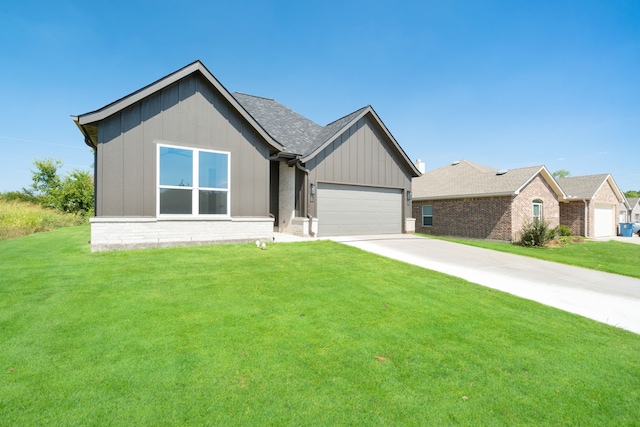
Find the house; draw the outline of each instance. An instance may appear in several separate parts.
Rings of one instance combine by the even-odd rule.
[[[627,221],[625,222],[640,222],[640,198],[627,198],[627,203],[628,201],[630,211],[629,212],[629,216]]]
[[[628,201],[626,197],[624,197],[622,203],[621,201],[618,205],[618,213],[619,211],[618,222],[620,223],[624,223],[629,222],[629,219],[631,215],[631,208]]]
[[[91,219],[91,244],[94,251],[115,249],[271,239],[275,230],[285,233],[326,236],[348,234],[413,232],[413,221],[409,219],[411,179],[420,174],[371,106],[364,107],[325,126],[318,125],[271,99],[229,92],[200,61],[196,61],[148,85],[95,111],[71,117],[94,152],[96,198],[95,217]]]
[[[560,214],[559,201],[566,196],[552,176],[544,166],[536,166],[507,170],[500,170],[462,160],[428,172],[419,177],[413,179],[413,216],[417,218],[416,231],[425,234],[484,239],[514,241],[519,240],[520,232],[525,224],[537,218],[546,220],[552,228],[560,224]]]
[[[581,235],[587,237],[605,237],[617,235],[618,215],[618,205],[624,201],[624,196],[615,183],[610,173],[592,175],[558,178],[557,181],[566,195],[565,201],[560,206],[561,224],[569,227],[575,235]]]

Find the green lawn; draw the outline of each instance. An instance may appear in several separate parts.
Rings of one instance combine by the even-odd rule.
[[[328,241],[272,244],[264,252],[251,244],[145,250],[91,254],[88,247],[88,227],[82,225],[0,242],[0,426],[34,425],[368,425],[638,425],[640,409],[640,336],[635,334],[449,277]]]
[[[640,245],[613,241],[585,241],[581,243],[569,244],[562,246],[540,248],[536,247],[526,247],[504,242],[464,239],[422,235],[429,238],[434,238],[489,249],[551,261],[588,268],[601,271],[633,277],[640,278]]]

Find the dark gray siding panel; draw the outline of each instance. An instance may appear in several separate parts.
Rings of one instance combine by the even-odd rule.
[[[144,187],[143,168],[140,162],[144,163],[144,144],[139,144],[135,142],[143,139],[143,127],[139,125],[141,121],[141,110],[138,105],[132,108],[128,108],[122,112],[123,144],[123,216],[139,216],[143,210],[144,202]]]
[[[97,216],[156,216],[157,164],[157,144],[162,143],[181,146],[230,152],[231,162],[231,216],[266,216],[269,212],[269,146],[218,92],[204,79],[194,74],[133,105],[121,113],[116,114],[98,123],[99,144],[98,149],[99,164],[97,182],[99,197],[97,201]]]
[[[331,144],[305,164],[306,168],[310,170],[309,177],[310,183],[327,183],[357,185],[400,189],[406,192],[411,189],[411,172],[402,159],[375,120],[366,115],[347,130]],[[312,215],[317,217],[316,205],[312,200],[310,208]],[[403,202],[403,214],[410,215],[410,208]]]
[[[104,121],[98,129],[99,144],[98,151],[98,157],[100,161],[100,166],[98,169],[98,189],[100,196],[97,202],[98,215],[105,216],[122,216],[124,211],[122,202],[124,177],[123,152],[123,139],[121,129],[121,114],[115,114]]]

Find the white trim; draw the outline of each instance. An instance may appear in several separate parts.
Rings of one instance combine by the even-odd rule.
[[[156,147],[156,215],[158,218],[179,219],[188,217],[192,217],[212,219],[218,218],[227,219],[231,217],[231,152],[177,145],[160,141],[154,140]],[[187,150],[192,152],[192,181],[191,186],[187,187],[182,186],[160,185],[160,175],[161,171],[160,162],[160,154],[161,148],[169,148]],[[199,181],[199,160],[201,152],[223,154],[227,156],[227,188],[201,187]],[[192,214],[160,214],[160,193],[161,189],[190,189],[192,193]],[[226,197],[227,213],[223,214],[199,214],[199,190],[218,191],[226,191]]]

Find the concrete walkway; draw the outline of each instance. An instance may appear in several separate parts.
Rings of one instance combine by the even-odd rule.
[[[640,334],[640,280],[623,276],[576,267],[444,241],[408,235],[380,235],[370,236],[331,237],[332,240],[384,256],[465,279],[472,282],[535,301]]]

